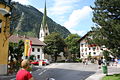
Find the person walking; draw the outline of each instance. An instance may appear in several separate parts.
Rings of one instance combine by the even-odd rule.
[[[101,68],[102,60],[100,59],[98,59],[98,68],[100,69]]]
[[[22,68],[17,72],[16,76],[16,80],[34,80],[31,73],[28,71],[26,71],[30,68],[29,61],[28,60],[24,60],[21,62],[21,66]]]
[[[115,58],[115,65],[116,67],[118,63],[118,59],[116,58]]]

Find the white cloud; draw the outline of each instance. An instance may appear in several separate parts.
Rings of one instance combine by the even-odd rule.
[[[36,8],[43,13],[44,12],[44,8]]]
[[[70,14],[69,20],[64,23],[64,26],[69,29],[74,27],[78,25],[80,21],[81,20],[87,17],[88,17],[92,10],[90,7],[86,6],[85,5],[82,9],[74,10],[71,15]]]
[[[28,0],[11,0],[17,2],[18,2],[25,5],[27,5],[31,2]]]
[[[57,7],[50,8],[51,15],[60,15],[64,14],[72,8],[71,6],[55,6]]]
[[[80,1],[78,0],[54,0],[55,3],[54,4],[52,8],[51,6],[50,10],[49,8],[51,15],[61,15],[66,13],[70,11],[74,8],[76,2]],[[73,5],[74,5],[74,6],[73,7]]]

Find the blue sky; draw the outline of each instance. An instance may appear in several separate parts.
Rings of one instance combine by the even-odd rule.
[[[54,21],[61,25],[66,27],[70,32],[74,34],[75,33],[79,34],[81,36],[85,35],[90,29],[91,31],[91,27],[95,25],[94,24],[92,21],[92,9],[89,7],[94,5],[94,1],[96,0],[46,0],[47,6],[47,13],[48,17],[52,18]],[[20,2],[22,4],[27,5],[31,5],[33,6],[42,12],[43,12],[45,0],[12,0],[15,1]]]

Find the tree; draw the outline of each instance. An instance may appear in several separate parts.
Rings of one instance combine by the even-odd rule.
[[[43,41],[47,44],[46,45],[44,49],[44,52],[50,55],[54,56],[54,60],[56,63],[57,59],[57,55],[58,56],[60,52],[64,52],[64,47],[66,46],[63,38],[62,39],[59,33],[52,32],[54,33],[52,33],[49,35],[45,37],[45,41]]]
[[[65,41],[67,45],[68,49],[68,50],[72,55],[73,53],[74,58],[78,57],[75,55],[79,55],[79,51],[80,53],[79,49],[79,45],[78,41],[80,38],[80,36],[76,34],[70,34],[69,36],[65,38]]]
[[[93,38],[94,42],[95,42],[100,45],[103,45],[110,50],[110,52],[114,51],[113,55],[116,56],[120,56],[120,42],[119,44],[120,40],[120,0],[96,0],[95,3],[95,7],[92,7],[93,11],[94,9],[93,16],[93,22],[97,23],[96,24],[96,26],[92,29],[94,33],[93,35],[95,36]]]
[[[12,69],[16,69],[16,72],[20,67],[20,63],[22,59],[22,55],[23,57],[22,53],[24,52],[24,43],[21,39],[19,42],[20,43],[14,43],[10,42],[9,45],[9,55],[10,59],[8,60],[10,60],[10,64],[12,63],[12,65],[10,65],[10,67]],[[14,63],[14,61],[15,61],[15,62]]]

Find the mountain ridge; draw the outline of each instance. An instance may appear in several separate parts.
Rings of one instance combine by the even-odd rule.
[[[11,25],[11,29],[13,28],[15,29],[14,34],[18,34],[23,35],[34,37],[38,37],[38,35],[40,30],[43,14],[43,13],[39,11],[39,10],[34,7],[30,5],[23,5],[17,2],[12,2],[13,7],[12,12],[12,18]],[[59,32],[63,38],[67,37],[70,33],[71,34],[69,30],[57,23],[47,16],[47,22],[49,30],[50,33],[55,32]]]

